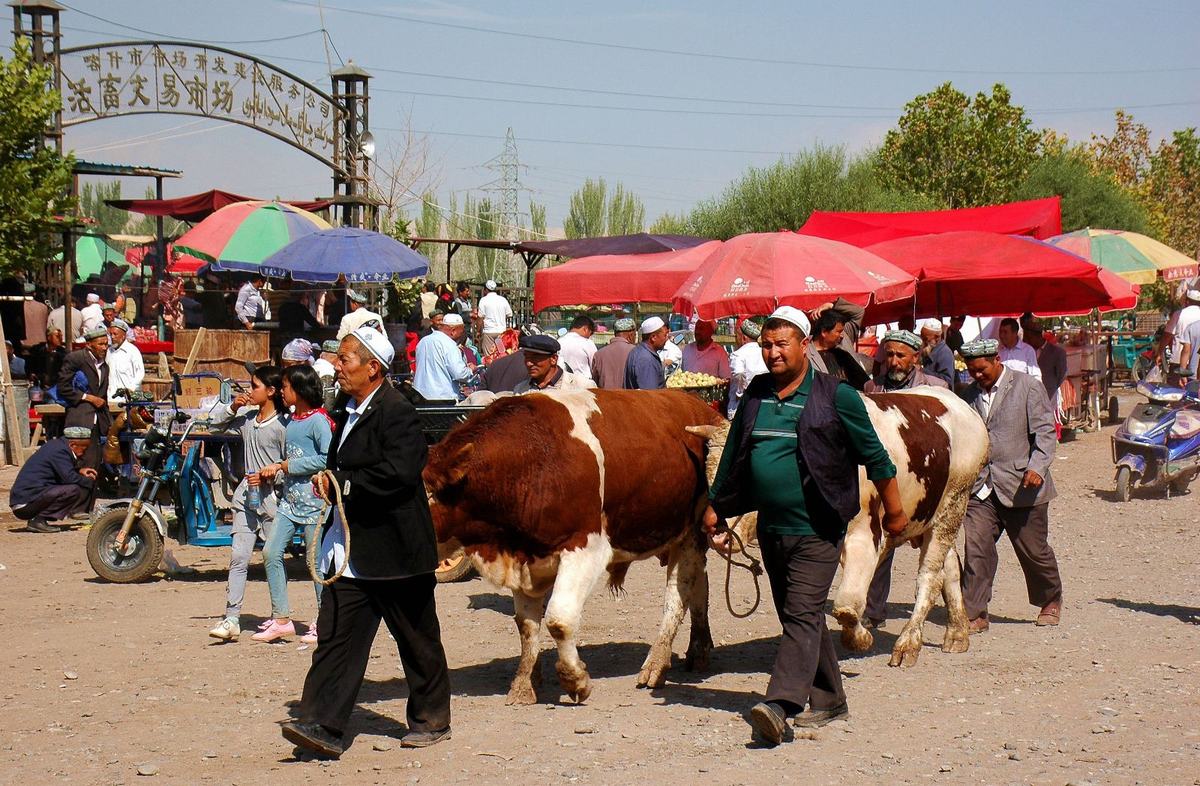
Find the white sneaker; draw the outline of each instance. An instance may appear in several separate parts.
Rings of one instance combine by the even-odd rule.
[[[209,631],[209,636],[224,641],[230,642],[238,639],[240,632],[240,627],[237,620],[226,618],[214,628]]]

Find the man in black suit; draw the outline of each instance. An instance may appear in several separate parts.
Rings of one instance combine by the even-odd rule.
[[[338,758],[344,750],[343,735],[364,676],[381,618],[387,625],[397,646],[409,689],[406,711],[408,728],[402,747],[425,747],[450,738],[450,685],[434,598],[437,544],[421,475],[428,454],[416,413],[411,404],[385,380],[395,351],[384,335],[369,327],[362,327],[342,339],[335,366],[345,405],[335,410],[335,427],[327,465],[343,497],[349,541],[348,560],[342,523],[335,510],[321,542],[321,566],[327,577],[342,569],[341,577],[324,589],[317,625],[319,640],[304,687],[298,721],[283,724],[283,737],[303,748],[324,757]],[[315,482],[326,495],[334,494],[327,475],[319,475]]]
[[[64,427],[84,427],[91,430],[93,443],[83,457],[84,467],[99,468],[101,456],[100,445],[112,422],[107,398],[109,371],[105,359],[109,341],[107,329],[101,326],[84,334],[85,347],[66,354],[60,367],[57,380],[58,395],[66,404]]]

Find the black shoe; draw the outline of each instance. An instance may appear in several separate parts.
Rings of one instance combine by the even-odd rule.
[[[844,702],[840,706],[828,709],[817,709],[811,708],[797,715],[794,720],[794,726],[802,728],[818,728],[836,720],[849,720],[848,704]]]
[[[411,732],[405,735],[401,741],[401,747],[406,748],[422,748],[431,746],[443,741],[451,739],[451,731],[450,726],[437,731]]]
[[[764,702],[754,705],[750,711],[750,722],[755,731],[768,743],[773,746],[782,743],[787,729],[787,716],[783,709],[777,704],[773,702]]]
[[[61,528],[49,524],[45,519],[38,517],[34,517],[27,522],[26,531],[41,533],[56,533],[61,531]]]
[[[325,758],[338,759],[344,751],[343,743],[340,735],[336,735],[319,724],[293,721],[282,724],[282,734],[285,739],[305,750]]]

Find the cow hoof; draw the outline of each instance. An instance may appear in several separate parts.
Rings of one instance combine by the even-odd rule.
[[[841,626],[841,640],[844,647],[850,651],[859,652],[869,651],[873,644],[873,636],[871,632],[862,626],[859,615],[849,610],[844,609],[840,610],[835,609],[833,614]]]
[[[656,665],[644,667],[638,676],[637,687],[642,688],[655,689],[663,687],[666,683],[666,673],[668,669],[666,666]]]
[[[514,682],[507,695],[506,700],[506,705],[532,705],[538,702],[536,691],[531,681],[524,681],[521,683]]]
[[[946,653],[958,654],[967,652],[969,647],[969,635],[967,630],[958,631],[954,631],[947,629],[942,644],[942,651]]]
[[[557,671],[561,686],[572,701],[580,704],[587,700],[591,693],[591,687],[590,678],[586,670],[581,668],[577,670],[566,667],[562,664],[558,664]]]
[[[705,672],[709,670],[711,657],[710,659],[711,648],[698,648],[695,650],[689,650],[686,656],[685,663],[685,669],[689,672]]]
[[[921,645],[914,646],[905,646],[898,643],[894,649],[891,657],[889,661],[889,666],[893,667],[910,668],[916,665],[920,654]]]

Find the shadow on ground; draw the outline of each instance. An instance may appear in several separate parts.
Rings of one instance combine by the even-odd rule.
[[[1200,608],[1183,606],[1175,604],[1162,604],[1146,602],[1139,602],[1116,598],[1100,598],[1096,600],[1125,610],[1145,613],[1163,617],[1172,617],[1182,622],[1194,625],[1200,625]]]

